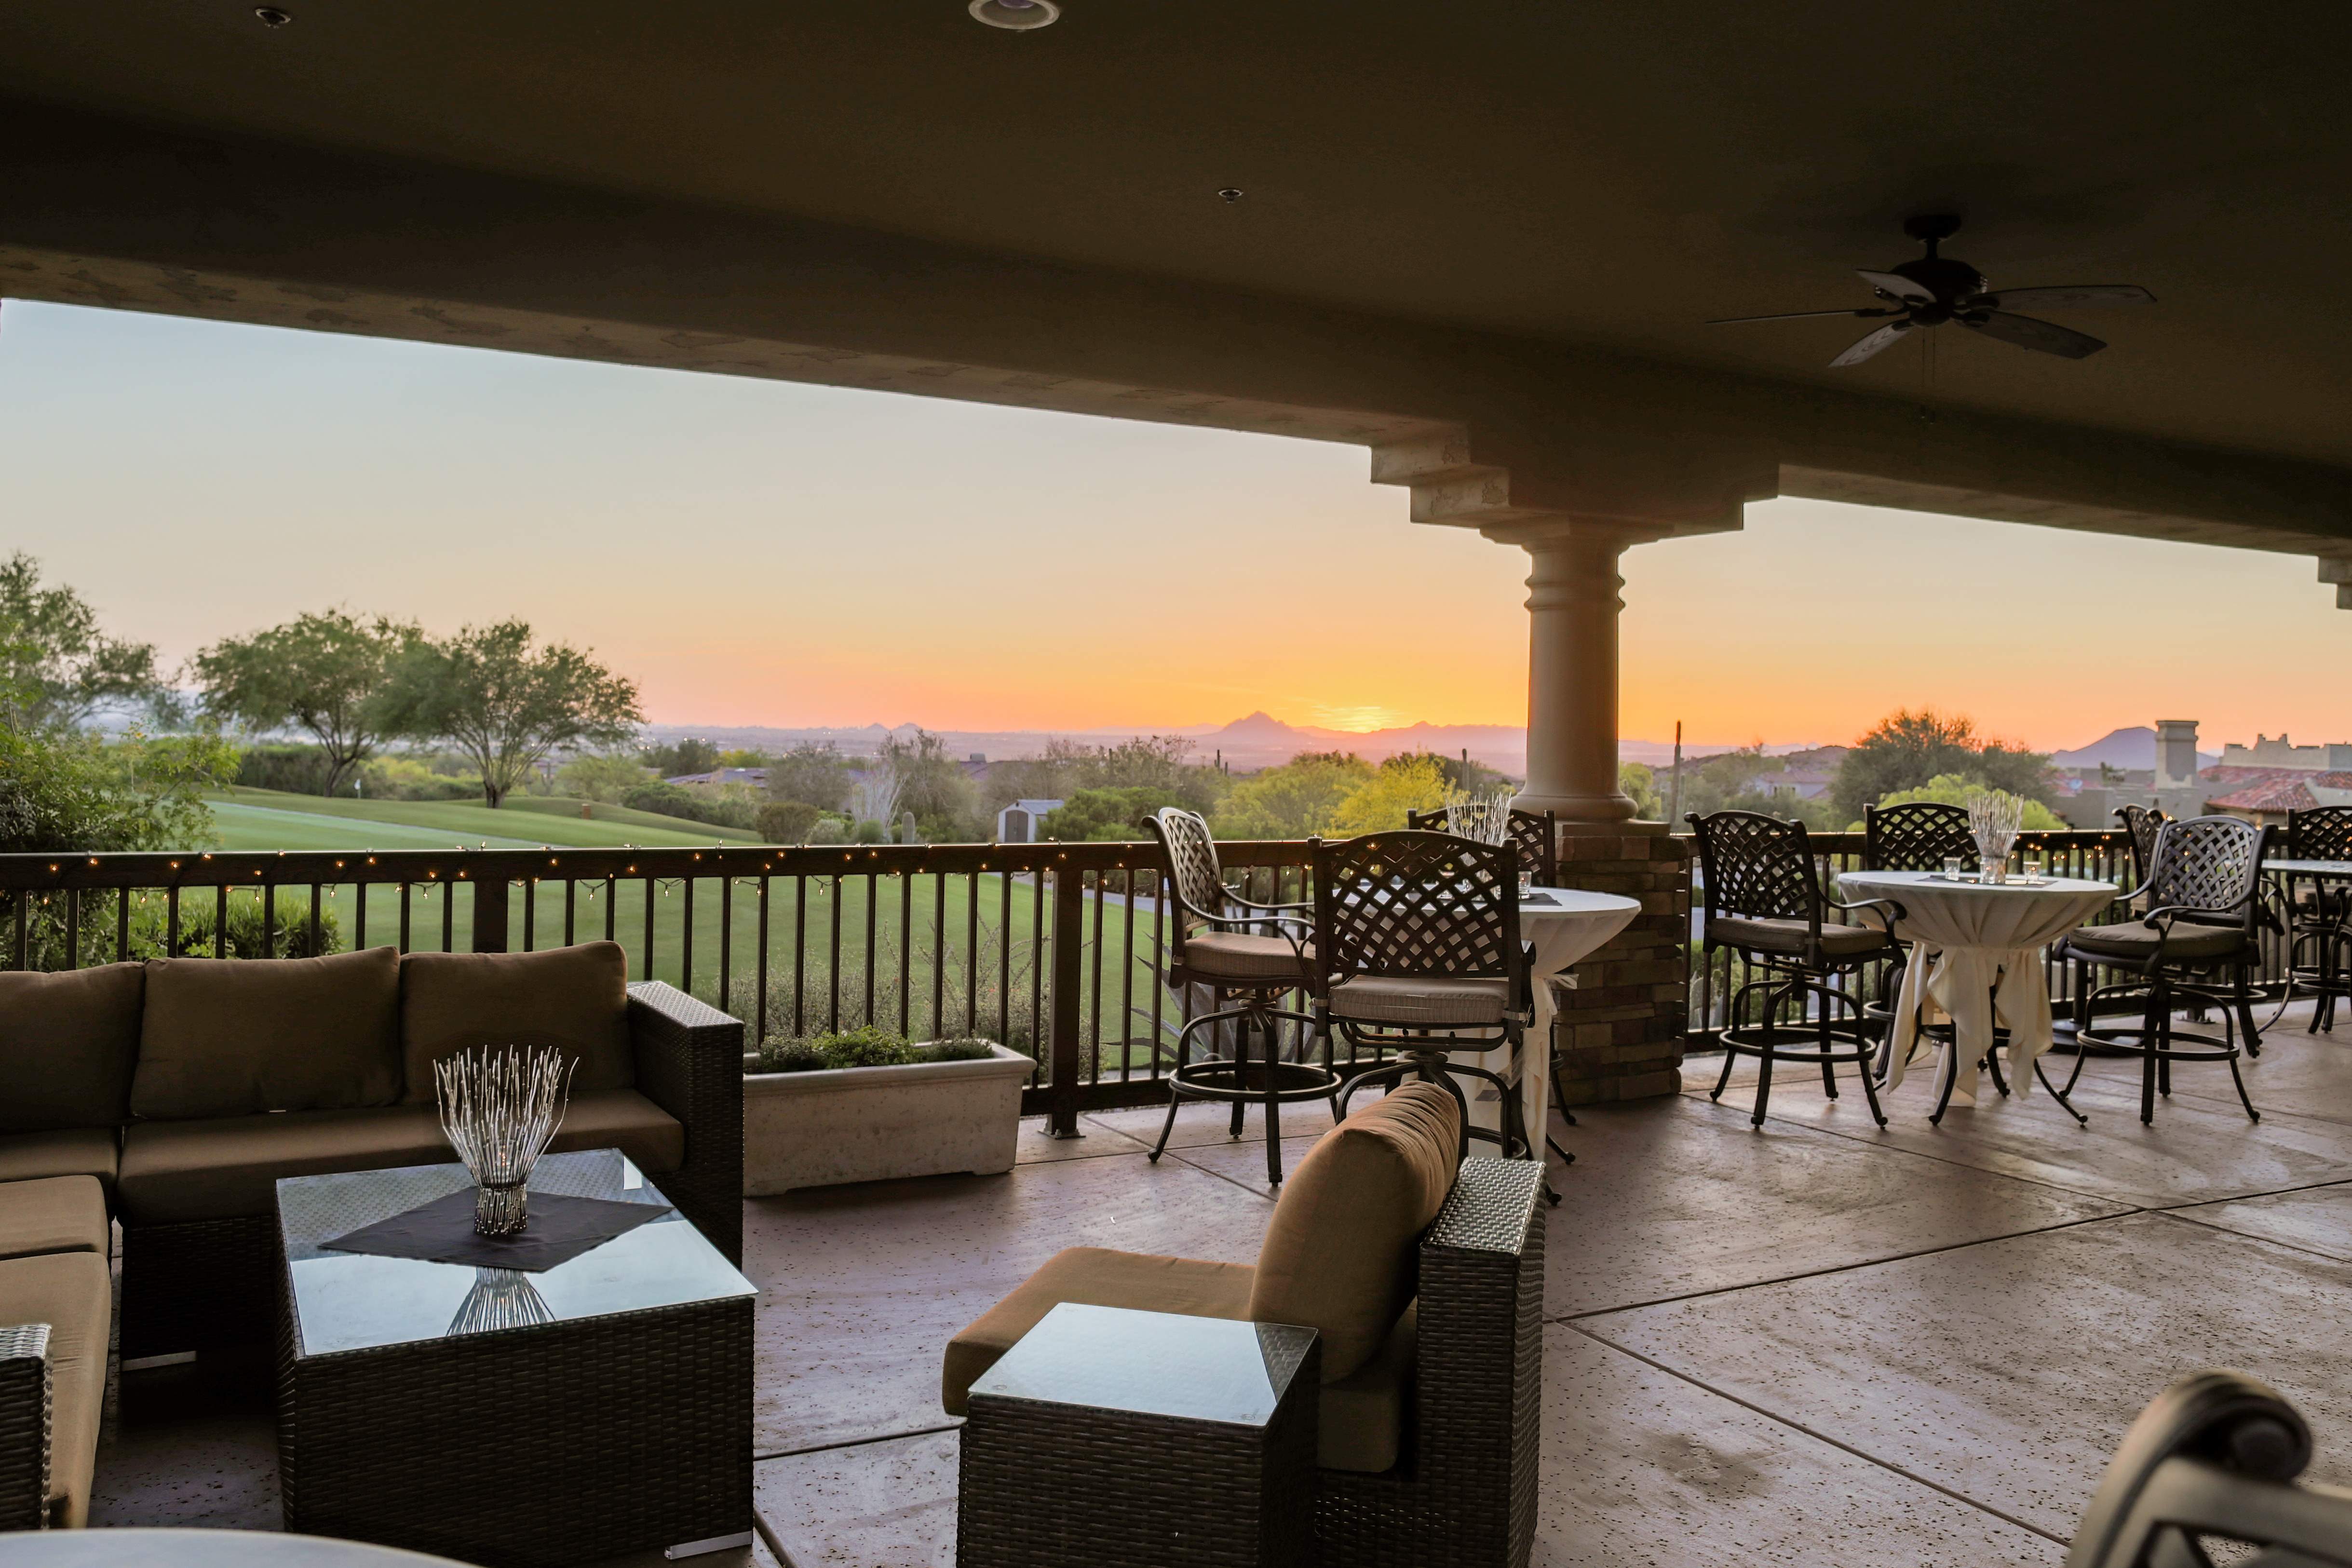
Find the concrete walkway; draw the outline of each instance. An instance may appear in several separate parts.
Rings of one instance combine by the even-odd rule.
[[[2152,1128],[2140,1126],[2133,1064],[2095,1061],[2077,1098],[2092,1122],[2080,1130],[2042,1094],[1927,1121],[1929,1074],[1913,1074],[1878,1131],[1851,1083],[1838,1100],[1784,1068],[1763,1129],[1749,1128],[1750,1073],[1711,1105],[1712,1064],[1693,1063],[1684,1096],[1580,1113],[1580,1126],[1556,1129],[1579,1161],[1553,1173],[1567,1200],[1550,1215],[1540,1564],[2054,1563],[2111,1448],[2138,1407],[2173,1376],[2203,1364],[2235,1365],[2277,1384],[2311,1418],[2319,1446],[2312,1479],[2352,1482],[2352,1049],[2288,1021],[2247,1075],[2263,1122],[2246,1121],[2220,1068],[2183,1067]],[[1160,1112],[1094,1115],[1082,1141],[1056,1144],[1028,1127],[1015,1173],[835,1189],[747,1205],[749,1270],[759,1283],[758,1500],[763,1525],[797,1568],[926,1568],[951,1563],[957,1434],[938,1408],[939,1351],[945,1339],[1061,1247],[1086,1244],[1248,1261],[1272,1207],[1255,1135],[1231,1143],[1215,1108],[1187,1110],[1167,1160],[1145,1161]],[[275,1523],[267,1401],[144,1392],[135,1384],[100,1461],[101,1521]],[[1328,1122],[1299,1106],[1286,1117],[1293,1165]]]

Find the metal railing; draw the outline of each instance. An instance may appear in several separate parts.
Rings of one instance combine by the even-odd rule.
[[[290,957],[387,943],[407,951],[524,952],[603,938],[624,945],[632,977],[665,980],[743,1018],[751,1042],[879,1025],[916,1038],[984,1035],[1037,1060],[1023,1109],[1070,1131],[1080,1110],[1160,1101],[1178,1031],[1198,1002],[1168,984],[1169,900],[1151,844],[851,847],[70,854],[0,856],[0,959],[11,968],[72,969],[127,956]],[[1274,900],[1306,898],[1305,843],[1221,844],[1229,880],[1247,897]]]

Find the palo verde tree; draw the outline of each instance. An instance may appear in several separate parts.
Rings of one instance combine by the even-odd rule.
[[[1831,793],[1840,822],[1860,822],[1865,805],[1877,804],[1892,793],[1919,789],[1948,774],[2051,805],[2047,756],[1979,736],[1970,718],[1923,710],[1902,710],[1886,716],[1856,742],[1841,762]]]
[[[397,730],[388,689],[401,653],[420,636],[416,626],[380,617],[364,621],[341,609],[304,616],[247,637],[226,638],[198,653],[189,666],[208,715],[260,732],[291,726],[310,734],[320,746],[326,763],[325,792],[331,795]]]
[[[399,732],[444,741],[467,755],[478,770],[487,804],[496,808],[543,758],[559,748],[585,744],[611,748],[630,740],[643,721],[633,682],[610,671],[586,652],[561,643],[538,644],[526,622],[509,620],[441,639],[419,637],[404,648],[387,688],[388,722]]]
[[[19,551],[0,565],[0,720],[17,731],[79,728],[100,707],[110,702],[133,702],[161,709],[170,704],[170,693],[158,674],[154,646],[111,637],[100,631],[95,610],[69,585],[43,586],[39,561]]]

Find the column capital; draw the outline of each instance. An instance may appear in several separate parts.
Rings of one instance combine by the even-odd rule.
[[[1482,536],[1493,542],[1540,552],[1571,547],[1606,548],[1617,551],[1667,537],[1675,531],[1668,524],[1614,518],[1554,514],[1518,518],[1485,524],[1478,529]]]

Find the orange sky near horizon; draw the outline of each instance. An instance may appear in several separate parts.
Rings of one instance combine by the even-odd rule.
[[[114,632],[153,640],[174,662],[211,640],[332,604],[417,618],[436,629],[521,614],[543,632],[584,644],[638,682],[654,721],[700,725],[920,723],[938,730],[1167,728],[1221,723],[1260,708],[1289,722],[1359,730],[1414,722],[1524,722],[1526,557],[1469,533],[1409,524],[1403,491],[1368,484],[1366,454],[1352,447],[906,397],[14,302],[0,310],[0,550],[26,549],[96,602]],[[1625,557],[1622,733],[1664,742],[1679,719],[1694,744],[1843,742],[1897,705],[1968,712],[1987,732],[2054,750],[2163,716],[2199,718],[2206,749],[2284,729],[2304,742],[2352,739],[2352,626],[2308,560],[1801,501],[1752,506],[1743,532],[1640,546]]]

